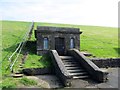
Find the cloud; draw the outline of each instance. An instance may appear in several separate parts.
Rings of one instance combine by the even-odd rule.
[[[13,0],[10,2],[7,0],[2,0],[0,4],[0,6],[2,13],[2,18],[5,20],[17,20],[32,21],[32,20],[40,22],[45,22],[62,23],[74,24],[85,25],[90,25],[107,26],[112,26],[117,27],[118,21],[118,1],[112,0],[68,0],[33,0],[27,0],[25,1],[21,0],[17,1]]]

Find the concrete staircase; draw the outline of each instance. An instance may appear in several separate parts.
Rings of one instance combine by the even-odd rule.
[[[65,54],[67,55],[61,56],[60,56],[56,50],[52,50],[50,51],[50,55],[52,60],[53,66],[54,64],[55,74],[56,74],[59,79],[60,77],[61,83],[62,81],[64,86],[69,86],[74,85],[74,82],[78,83],[77,82],[82,80],[80,79],[88,79],[86,80],[92,79],[98,82],[106,82],[108,78],[107,79],[108,72],[102,70],[98,67],[91,61],[82,54],[79,50],[75,49],[70,49],[72,50],[67,50],[69,51]]]
[[[61,58],[63,63],[64,63],[65,68],[66,68],[68,73],[72,76],[73,79],[88,79],[89,77],[89,76],[86,70],[81,66],[77,60],[75,60],[75,58],[71,56],[60,56],[60,58]]]

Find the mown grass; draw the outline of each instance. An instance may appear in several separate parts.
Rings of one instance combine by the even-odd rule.
[[[81,28],[83,32],[83,34],[81,36],[81,50],[85,50],[91,53],[97,57],[104,57],[102,58],[110,57],[108,58],[114,57],[118,57],[118,30],[117,28],[101,27],[90,27],[86,28],[82,27],[84,28],[81,27]]]
[[[37,27],[37,25],[44,26],[50,26],[65,27],[72,27],[81,28],[79,29],[83,32],[80,36],[80,44],[81,48],[80,46],[81,51],[86,51],[93,54],[95,56],[101,58],[109,58],[118,57],[118,54],[120,54],[119,52],[118,43],[118,28],[107,27],[97,26],[89,26],[77,25],[61,24],[56,24],[52,23],[54,24],[48,23],[41,23],[37,22],[35,27]]]
[[[8,59],[10,55],[14,52],[19,43],[22,41],[23,37],[25,34],[29,29],[31,22],[25,22],[9,21],[2,21],[2,62],[0,62],[0,67],[2,64],[2,72],[1,70],[0,74],[2,73],[3,82],[2,87],[7,87],[8,85],[8,88],[13,86],[13,87],[18,85],[18,81],[14,86],[14,80],[12,77],[13,81],[12,79],[13,83],[11,83],[9,84],[11,85],[7,84],[7,80],[11,78],[9,77],[11,73],[10,68],[10,63]],[[41,67],[45,67],[50,66],[50,59],[49,61],[45,60],[44,61],[45,57],[39,56],[35,54],[37,53],[33,53],[32,54],[31,49],[27,57],[24,65],[22,66],[25,68],[30,68]],[[23,53],[21,53],[15,64],[13,68],[13,71],[16,72],[16,71],[21,69],[19,67],[21,63],[21,62],[24,51],[22,51]],[[34,35],[32,35],[32,39],[30,40],[34,41],[35,40]],[[12,60],[13,62],[15,58],[13,56]],[[0,76],[1,78],[1,74]]]
[[[93,54],[94,56],[102,58],[107,58],[118,57],[118,50],[119,52],[118,45],[118,29],[116,28],[107,27],[91,26],[74,25],[64,24],[60,24],[48,23],[44,23],[36,22],[35,24],[35,28],[33,29],[36,29],[37,25],[44,26],[51,26],[70,27],[74,27],[81,28],[79,29],[83,32],[80,37],[80,46],[81,51],[86,51]],[[3,81],[7,82],[7,79],[9,79],[10,72],[9,68],[10,62],[8,61],[8,57],[13,53],[17,46],[22,40],[23,37],[28,30],[31,23],[32,22],[26,22],[8,21],[1,21],[2,23],[2,69]],[[38,56],[34,51],[35,47],[33,48],[28,48],[29,50],[29,54],[26,59],[23,67],[25,68],[46,67],[51,66],[50,57],[48,56]],[[20,56],[15,64],[14,69],[15,70],[17,70],[19,65],[21,62],[21,58],[23,55],[23,53],[21,53]],[[31,41],[35,41],[36,40],[34,36],[34,31],[32,35]],[[15,85],[13,81],[13,87],[18,85],[18,83],[17,81]],[[6,84],[7,85],[11,87],[12,87],[12,85]]]
[[[17,86],[21,87],[22,89],[22,87],[31,86],[36,86],[37,84],[37,82],[35,80],[29,79],[25,76],[21,78],[14,78],[10,77],[3,79],[2,84],[0,84],[0,88],[4,89],[17,88]]]
[[[105,57],[103,58],[112,57],[118,57],[118,29],[116,28],[107,27],[91,26],[72,25],[66,24],[62,24],[46,23],[42,23],[36,22],[35,25],[35,30],[38,25],[43,26],[51,26],[68,27],[74,27],[81,28],[79,29],[83,32],[80,37],[81,42],[80,43],[80,47],[81,51],[86,51],[93,54],[94,56],[99,57]],[[8,58],[13,52],[16,48],[17,46],[21,41],[27,30],[28,30],[31,23],[30,22],[26,22],[8,21],[2,21],[2,54],[3,66],[4,64],[7,65],[2,67],[5,69],[7,69],[7,67],[9,64]],[[36,53],[32,53],[32,51],[30,51],[30,53],[27,58],[26,61],[25,67],[34,67],[38,66],[39,67],[43,67],[49,65],[49,61],[48,63],[47,61],[45,65],[44,63],[45,60],[43,60],[42,56],[37,56]],[[34,36],[34,32],[33,32],[31,41],[35,41],[36,40]],[[20,64],[20,60],[18,60],[18,63],[16,65],[17,67],[19,62]],[[36,62],[35,64],[31,64],[34,62]],[[32,48],[35,49],[37,48]],[[41,64],[40,62],[41,59]],[[21,59],[20,57],[19,59]],[[5,71],[4,69],[3,71]],[[22,54],[21,55],[22,57]]]
[[[16,86],[17,80],[14,79],[9,77],[9,78],[4,79],[4,77],[2,83],[1,85],[0,83],[0,88],[5,89],[12,88],[16,88]],[[14,80],[14,81],[13,82],[13,80]]]
[[[37,85],[37,82],[33,80],[32,80],[24,77],[20,79],[20,83],[21,83],[26,86]]]

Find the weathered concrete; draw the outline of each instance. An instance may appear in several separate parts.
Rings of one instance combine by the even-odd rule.
[[[30,76],[26,76],[27,78],[32,79],[38,82],[38,86],[34,87],[31,88],[39,88],[37,89],[46,88],[53,88],[51,89],[55,88],[59,88],[68,90],[71,89],[71,90],[73,89],[77,90],[75,89],[80,90],[87,90],[85,89],[90,90],[95,90],[93,89],[98,90],[119,90],[118,87],[118,81],[120,81],[120,77],[118,80],[119,75],[117,74],[119,74],[118,71],[119,68],[111,68],[105,69],[107,68],[101,68],[107,70],[109,73],[108,78],[109,78],[107,82],[103,83],[99,83],[91,80],[91,79],[84,80],[80,79],[75,81],[72,81],[73,85],[70,87],[66,87],[62,86],[62,84],[59,79],[59,78],[54,75],[44,75]],[[30,86],[29,87],[30,89]]]
[[[69,54],[75,57],[78,61],[86,70],[91,76],[94,80],[101,82],[105,82],[107,79],[107,75],[108,73],[104,71],[100,70],[100,68],[98,67],[91,61],[87,58],[81,53],[76,49],[72,49],[68,51],[68,55]]]
[[[102,68],[115,67],[120,67],[120,58],[91,58],[93,59],[89,59],[94,63],[99,67]]]
[[[39,32],[46,32],[44,33],[48,32],[52,32],[52,33],[56,32],[60,32],[73,33],[80,33],[79,30],[79,28],[74,28],[64,27],[60,27],[46,26],[37,26],[37,30],[39,30]]]
[[[85,79],[90,78],[88,73],[87,72],[78,62],[74,57],[70,56],[60,56],[60,59],[61,57],[63,64],[64,62],[64,65],[68,72],[72,77],[72,81],[78,79]]]
[[[62,82],[63,82],[64,86],[70,86],[71,85],[71,81],[72,77],[68,72],[65,67],[63,63],[56,50],[51,50],[50,53],[50,55],[52,59],[53,64],[55,69],[55,74],[56,72],[57,77],[59,77]]]
[[[110,68],[106,69],[104,68],[100,68],[103,69],[107,70],[109,72],[108,77],[108,81],[104,83],[101,83],[89,84],[90,85],[85,88],[92,88],[92,87],[96,88],[101,89],[105,88],[105,90],[108,88],[110,90],[120,90],[118,89],[119,87],[118,83],[119,84],[118,80],[119,81],[120,81],[119,74],[119,68]]]
[[[25,68],[27,69],[23,69],[22,72],[26,75],[42,75],[49,74],[53,74],[54,72],[52,68]]]
[[[64,40],[64,52],[65,54],[67,50],[70,49],[70,39],[72,38],[74,39],[75,47],[73,47],[79,50],[80,50],[80,34],[83,32],[80,32],[79,28],[72,28],[58,27],[43,26],[39,26],[38,26],[36,31],[35,29],[35,35],[37,42],[37,54],[40,55],[46,54],[50,51],[48,50],[55,50],[55,46],[56,42],[55,43],[55,38],[63,38]],[[44,38],[48,38],[48,42],[49,46],[48,49],[44,49],[43,46],[44,48]]]
[[[36,89],[37,88],[39,88],[37,90],[42,90],[40,89],[45,88],[43,89],[48,88],[64,88],[64,87],[60,81],[59,78],[58,78],[54,75],[38,75],[34,76],[27,76],[27,78],[35,80],[38,84],[37,87],[36,87],[32,87],[34,88],[29,90],[34,90],[35,89],[36,90]],[[30,86],[29,85],[29,87],[30,87]],[[25,88],[25,90],[26,90],[26,89]]]

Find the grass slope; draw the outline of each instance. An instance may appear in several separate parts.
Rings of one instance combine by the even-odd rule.
[[[29,22],[24,22],[8,21],[2,21],[2,61],[3,59],[2,64],[2,68],[3,70],[4,68],[3,73],[7,73],[4,71],[8,71],[6,70],[10,67],[8,67],[10,63],[8,59],[8,58],[15,50],[18,44],[22,41],[23,37],[25,34],[29,29],[31,23]],[[40,67],[44,67],[49,65],[48,62],[45,62],[41,56],[38,56],[34,53],[30,53],[27,58],[26,62],[25,67],[36,67],[36,66]],[[15,65],[16,68],[20,63],[21,61],[21,57],[19,57],[19,59],[18,59],[16,64]],[[34,35],[32,36],[32,40],[35,40]],[[36,62],[33,64],[31,63]],[[23,54],[19,55],[22,56],[22,55]],[[42,60],[40,59],[42,58]],[[41,63],[40,61],[41,60]]]
[[[92,53],[94,56],[99,57],[118,57],[118,29],[116,28],[107,27],[89,26],[72,25],[66,24],[60,24],[46,23],[42,23],[36,22],[35,25],[35,30],[37,26],[37,25],[44,26],[52,26],[69,27],[75,27],[80,28],[80,29],[83,33],[82,32],[80,39],[81,37],[81,41],[80,43],[81,47],[81,51],[86,51]],[[31,23],[30,22],[26,22],[8,21],[2,21],[2,60],[7,59],[16,48],[17,44],[19,44],[21,41],[27,30],[28,30]],[[34,59],[40,59],[41,57],[36,55],[35,52],[34,54],[30,54],[28,58],[26,59],[31,60],[33,60],[34,63]],[[32,40],[33,41],[35,41],[34,33],[33,31]],[[42,68],[45,65],[41,65]]]
[[[81,48],[81,51],[86,51],[93,54],[94,56],[102,58],[107,58],[118,57],[118,28],[107,27],[93,26],[89,26],[75,25],[63,24],[59,24],[43,23],[38,23],[40,22],[36,23],[36,28],[37,26],[37,25],[44,26],[56,26],[60,27],[58,26],[63,27],[74,27],[81,28],[79,29],[83,32],[80,36],[80,40],[81,40],[80,44]]]
[[[107,58],[118,57],[118,29],[116,28],[107,27],[91,26],[72,25],[66,24],[60,24],[48,23],[44,23],[36,22],[35,25],[35,30],[37,26],[37,25],[44,26],[52,26],[69,27],[75,27],[80,28],[80,30],[84,33],[82,33],[80,38],[81,42],[80,43],[81,47],[81,51],[86,51],[92,53],[94,56],[103,58]],[[28,30],[31,23],[32,22],[26,22],[8,21],[1,21],[2,23],[2,72],[4,80],[3,81],[4,84],[9,85],[7,81],[11,80],[12,79],[5,76],[10,74],[9,67],[8,67],[10,63],[8,60],[8,57],[13,53],[17,46],[22,40],[23,37]],[[37,56],[35,53],[30,53],[27,58],[24,66],[25,68],[32,67],[44,67],[49,66],[51,65],[48,57]],[[16,70],[21,62],[22,53],[19,58],[15,64],[14,68]],[[32,40],[33,41],[35,41],[34,33],[33,31]],[[19,82],[18,80],[13,80],[17,82],[13,83],[13,88],[16,84],[14,83]],[[11,87],[12,87],[11,83],[10,86]]]

